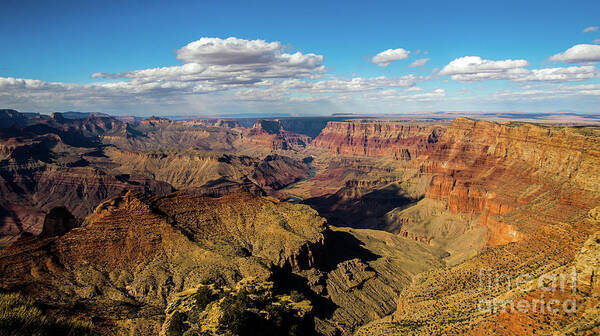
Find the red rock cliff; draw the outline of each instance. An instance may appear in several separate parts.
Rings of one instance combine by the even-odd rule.
[[[242,134],[242,139],[248,142],[260,145],[273,150],[285,150],[295,148],[302,148],[309,144],[312,139],[308,136],[286,131],[278,120],[258,120],[252,128],[244,130]]]
[[[358,120],[343,122],[328,122],[327,125],[313,142],[314,146],[327,149],[340,154],[375,156],[393,156],[394,158],[407,161],[431,150],[443,132],[443,128],[439,126],[427,126],[411,124],[402,122],[384,121],[365,121]]]
[[[458,118],[450,125],[435,148],[430,154],[422,169],[435,174],[426,197],[447,202],[448,209],[454,212],[481,214],[481,224],[488,226],[490,235],[488,244],[497,245],[520,239],[524,236],[507,224],[497,220],[494,216],[510,213],[546,193],[553,192],[563,205],[573,208],[585,208],[589,206],[587,197],[576,198],[574,192],[562,194],[557,191],[558,186],[566,183],[571,187],[581,190],[583,194],[597,195],[600,188],[600,138],[592,136],[587,136],[575,128],[541,126],[521,123],[501,124]]]
[[[592,233],[598,230],[600,222],[593,219],[592,211],[600,202],[600,135],[596,129],[548,126],[519,123],[502,124],[459,118],[450,125],[421,168],[423,172],[432,173],[434,177],[426,197],[444,201],[451,212],[480,214],[480,224],[487,226],[487,245],[496,247],[482,250],[480,254],[458,265],[420,276],[400,296],[395,321],[411,321],[416,325],[425,322],[416,334],[466,334],[468,325],[482,316],[476,310],[478,300],[489,293],[478,287],[478,275],[481,269],[513,279],[526,271],[534,279],[548,272],[548,268],[565,266],[573,262],[577,252]],[[518,325],[509,319],[489,320],[485,317],[477,322],[487,321],[500,331]],[[526,323],[534,329],[552,325],[545,321],[541,325],[533,320]],[[559,315],[544,315],[550,321]],[[503,292],[493,292],[493,296],[502,297]],[[547,330],[540,333],[552,333]]]

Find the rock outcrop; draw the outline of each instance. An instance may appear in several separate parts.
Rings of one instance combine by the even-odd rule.
[[[477,300],[490,293],[478,289],[478,275],[482,270],[514,279],[524,272],[536,278],[545,273],[550,266],[568,265],[575,257],[576,252],[591,233],[598,229],[597,222],[585,220],[589,210],[600,203],[598,172],[600,165],[600,137],[586,135],[585,130],[575,128],[542,126],[527,124],[499,124],[458,118],[446,130],[436,146],[422,166],[421,170],[434,176],[431,186],[426,195],[428,199],[440,201],[445,205],[439,210],[470,217],[462,225],[465,232],[482,227],[486,228],[485,241],[488,248],[483,247],[467,260],[452,267],[418,275],[412,286],[404,290],[399,299],[395,322],[401,333],[411,331],[415,333],[465,333],[478,321]],[[420,233],[419,225],[427,223],[427,219],[419,222],[401,226],[416,234]],[[409,214],[409,208],[397,214],[399,218]],[[499,331],[503,322],[495,319]]]
[[[311,139],[309,136],[291,132],[285,130],[282,125],[278,120],[258,120],[251,129],[245,129],[242,135],[242,139],[251,143],[260,145],[273,150],[281,150],[296,149],[305,147],[310,143]]]
[[[39,236],[43,238],[48,237],[61,236],[63,235],[72,229],[80,225],[80,221],[75,218],[67,209],[66,207],[57,207],[50,210],[48,214],[45,216],[43,226]]]
[[[398,160],[409,161],[431,150],[431,149],[443,132],[443,128],[439,126],[390,121],[357,120],[345,122],[329,122],[314,141],[313,146],[326,149],[339,154],[346,154],[366,156],[388,156]]]
[[[61,235],[26,236],[0,251],[0,276],[3,290],[18,289],[44,303],[55,306],[59,305],[64,313],[76,311],[75,305],[83,299],[86,303],[85,313],[93,314],[103,323],[97,324],[116,330],[134,332],[132,323],[143,324],[146,331],[160,329],[160,321],[167,303],[177,293],[207,282],[219,282],[232,286],[241,279],[249,277],[264,281],[269,278],[273,267],[301,270],[311,267],[315,262],[315,256],[322,253],[324,222],[315,211],[306,206],[275,202],[242,192],[230,194],[221,198],[211,198],[179,193],[157,198],[145,196],[136,192],[128,192],[126,195],[104,202],[85,220],[84,224]]]
[[[583,245],[575,259],[574,264],[578,277],[577,290],[588,295],[600,296],[600,231],[590,236]]]
[[[201,128],[186,126],[161,118],[151,118],[133,128],[128,124],[108,116],[90,114],[82,118],[70,119],[57,112],[50,118],[43,119],[29,118],[16,112],[6,113],[17,120],[12,128],[0,130],[0,246],[4,246],[22,232],[40,233],[45,214],[54,207],[64,206],[78,219],[87,216],[99,202],[122,194],[127,190],[136,190],[155,195],[163,195],[176,189],[217,196],[241,188],[260,195],[269,194],[277,196],[275,191],[310,174],[310,168],[303,161],[279,155],[262,157],[239,156],[205,151],[217,148],[231,150],[238,131],[220,127]],[[22,118],[24,126],[17,125]]]

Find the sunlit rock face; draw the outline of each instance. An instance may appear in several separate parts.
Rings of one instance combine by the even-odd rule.
[[[325,221],[307,206],[283,203],[244,192],[235,192],[220,198],[215,198],[179,193],[161,197],[149,197],[137,192],[129,192],[124,195],[101,203],[80,227],[66,227],[73,217],[60,209],[54,210],[47,217],[42,236],[25,235],[0,252],[0,265],[3,290],[21,290],[48,304],[62,304],[70,308],[79,299],[89,300],[90,309],[111,308],[97,315],[110,324],[126,321],[123,314],[139,319],[149,328],[159,325],[165,306],[175,293],[191,288],[203,282],[221,282],[232,284],[247,277],[265,280],[271,276],[273,267],[297,271],[314,267],[315,261],[323,252]],[[146,306],[143,310],[131,311],[131,304]]]
[[[481,269],[513,278],[526,271],[535,278],[544,273],[550,265],[567,265],[572,262],[579,248],[592,232],[598,229],[598,221],[589,220],[588,212],[600,202],[599,184],[600,154],[600,139],[576,128],[541,126],[518,123],[501,124],[463,119],[457,119],[447,128],[438,145],[424,164],[424,170],[435,175],[425,198],[445,202],[447,211],[471,216],[470,225],[484,226],[487,230],[485,237],[486,246],[496,248],[484,248],[475,256],[453,267],[419,275],[417,281],[400,296],[395,320],[420,322],[430,318],[432,322],[425,323],[420,330],[424,332],[465,332],[476,320],[477,299],[489,293],[477,290],[478,274]],[[433,315],[426,313],[433,304],[439,309],[448,309],[445,313]],[[459,316],[473,322],[452,323],[453,316]],[[495,320],[501,330],[503,323],[514,323],[514,320]],[[542,328],[544,323],[536,321],[537,327]],[[429,294],[421,295],[428,290]]]
[[[42,302],[66,307],[64,311],[100,315],[105,331],[155,335],[163,325],[170,301],[205,282],[233,286],[244,279],[273,282],[274,288],[301,291],[311,299],[316,329],[326,335],[351,334],[359,328],[358,334],[482,334],[488,330],[528,333],[560,327],[567,331],[585,327],[568,317],[546,321],[532,316],[504,315],[480,316],[476,302],[486,296],[525,298],[541,297],[540,291],[529,291],[521,297],[506,290],[495,293],[478,289],[480,270],[513,278],[525,272],[536,279],[547,273],[559,273],[572,266],[580,273],[581,298],[589,309],[597,296],[596,251],[600,199],[600,143],[597,129],[534,125],[525,123],[494,123],[461,118],[452,121],[332,120],[319,119],[311,126],[307,120],[173,121],[160,118],[123,122],[103,115],[67,116],[59,114],[37,119],[5,112],[17,122],[1,132],[0,235],[11,238],[0,252],[0,273],[4,290],[17,290]],[[286,127],[314,135],[308,136],[290,132]],[[78,299],[90,304],[78,309]]]
[[[391,156],[400,160],[409,160],[431,149],[443,132],[442,128],[438,126],[427,126],[398,122],[358,121],[342,122],[330,121],[314,141],[313,145],[316,147],[325,148],[339,154],[349,154],[369,156]]]
[[[306,147],[311,142],[311,138],[309,136],[291,132],[284,129],[282,123],[277,120],[260,120],[255,123],[253,127],[249,129],[245,129],[242,134],[243,141],[259,145],[272,150],[279,150],[298,149]]]

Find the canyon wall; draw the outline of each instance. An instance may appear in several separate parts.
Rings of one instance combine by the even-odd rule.
[[[440,125],[440,136],[430,136],[430,129],[399,124],[379,122],[331,122],[311,145],[344,155],[356,155],[394,159],[410,157],[410,161],[397,163],[404,169],[418,168],[419,174],[408,178],[431,176],[431,181],[421,200],[410,206],[403,206],[387,213],[385,229],[406,238],[444,249],[451,253],[446,259],[448,267],[417,275],[410,286],[404,289],[398,300],[397,310],[392,322],[384,321],[366,327],[357,334],[483,334],[485,330],[507,330],[509,334],[530,333],[536,329],[548,332],[559,326],[575,321],[576,315],[564,318],[556,315],[540,318],[520,315],[516,317],[484,316],[477,310],[479,300],[485,298],[506,298],[507,291],[493,292],[477,289],[482,268],[493,277],[498,274],[513,279],[525,272],[535,279],[551,270],[564,268],[574,263],[588,275],[593,272],[574,259],[587,238],[600,228],[600,222],[590,217],[589,212],[600,204],[600,132],[597,128],[549,126],[514,122],[498,123],[459,118],[448,125]],[[524,319],[531,324],[520,327]],[[410,155],[397,155],[407,151]]]
[[[535,279],[552,268],[570,264],[581,245],[599,226],[598,221],[590,220],[588,212],[600,203],[600,135],[595,128],[574,128],[515,123],[500,124],[459,118],[448,127],[421,167],[422,171],[433,175],[433,179],[425,198],[442,202],[450,213],[474,216],[474,221],[464,221],[464,230],[472,229],[473,225],[486,228],[485,245],[478,254],[455,266],[419,275],[412,285],[401,294],[395,319],[400,325],[411,324],[418,325],[417,332],[459,334],[467,332],[475,325],[486,325],[477,310],[478,300],[488,297],[503,297],[504,291],[493,293],[478,288],[478,276],[483,268],[487,272],[513,278],[525,272]],[[515,319],[500,319],[494,319],[494,330],[514,330]],[[532,328],[550,328],[558,319],[552,314],[549,321],[531,320]],[[415,229],[415,234],[422,233]]]
[[[244,129],[241,135],[243,141],[258,145],[271,150],[281,150],[298,149],[303,148],[310,143],[311,139],[309,136],[291,132],[284,129],[282,123],[277,120],[258,120],[252,128]]]
[[[444,202],[446,212],[469,215],[468,219],[454,221],[454,225],[463,225],[460,230],[467,232],[475,226],[486,228],[486,245],[491,246],[502,245],[523,239],[526,235],[525,228],[520,229],[502,218],[517,212],[540,197],[544,197],[560,188],[564,189],[579,190],[593,198],[600,192],[600,136],[594,135],[595,129],[537,125],[524,123],[498,123],[459,118],[447,125],[417,124],[391,121],[359,120],[343,122],[329,122],[327,126],[313,142],[312,146],[345,155],[358,155],[400,160],[399,165],[404,170],[416,168],[420,172],[408,178],[413,180],[431,176],[431,182],[423,196],[428,199]],[[417,229],[421,223],[401,225],[415,219],[396,210],[394,214],[389,216],[387,230],[425,241],[430,241],[436,237]],[[581,209],[591,206],[588,198],[578,199],[573,192],[566,192],[560,201],[570,208]],[[444,233],[438,230],[437,237]],[[439,217],[447,216],[440,212]]]
[[[339,154],[346,154],[366,156],[389,156],[399,160],[410,160],[429,151],[443,133],[443,127],[431,125],[431,126],[392,121],[368,121],[357,120],[345,122],[330,121],[313,142],[313,146],[326,149]]]
[[[275,268],[298,271],[312,267],[323,250],[325,222],[315,211],[306,206],[279,202],[241,192],[232,193],[219,199],[181,193],[177,193],[162,197],[149,197],[137,192],[129,192],[124,195],[101,203],[81,226],[71,225],[72,216],[63,209],[54,210],[47,218],[43,236],[23,235],[7,248],[0,250],[0,289],[4,291],[18,290],[46,304],[72,310],[82,302],[86,302],[84,312],[94,316],[100,334],[109,333],[107,328],[118,334],[156,335],[168,301],[176,297],[177,293],[207,282],[233,285],[242,278],[264,280],[270,278]]]
[[[600,192],[600,137],[586,135],[584,130],[576,128],[544,126],[518,123],[500,124],[459,118],[451,124],[423,166],[423,171],[433,173],[434,177],[426,197],[446,202],[449,210],[456,213],[473,213],[481,215],[480,223],[489,227],[489,245],[496,245],[518,240],[524,237],[510,225],[498,219],[503,215],[521,211],[523,207],[546,194],[553,193],[558,197],[560,188],[578,190],[582,192],[580,200],[571,193],[562,194],[564,204],[573,208],[585,208],[591,206],[588,201]]]

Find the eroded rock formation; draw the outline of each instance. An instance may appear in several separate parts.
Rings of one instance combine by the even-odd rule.
[[[452,267],[418,275],[412,286],[404,290],[399,299],[395,322],[381,327],[395,329],[395,334],[446,333],[455,334],[468,332],[481,318],[477,311],[477,300],[489,293],[477,289],[480,270],[513,278],[524,272],[534,277],[542,276],[550,265],[568,265],[589,235],[597,229],[597,222],[585,220],[589,210],[600,202],[598,171],[600,164],[600,139],[576,128],[541,126],[526,124],[499,124],[458,118],[446,130],[427,160],[423,162],[421,170],[434,176],[425,198],[442,202],[436,211],[453,213],[463,216],[463,221],[456,222],[462,232],[458,237],[464,238],[465,233],[481,227],[486,228],[485,241],[488,248],[482,247],[465,261]],[[410,218],[413,222],[399,225],[413,234],[423,234],[433,239],[449,236],[440,231],[431,219],[423,218],[409,208],[394,214],[398,218]],[[503,323],[515,323],[510,320],[495,319],[495,330],[501,330]]]
[[[347,122],[329,122],[312,144],[317,147],[324,148],[339,154],[349,154],[369,156],[391,156],[396,159],[408,161],[429,151],[443,133],[443,128],[433,125],[429,126],[412,123],[389,121],[374,121],[359,120]]]
[[[3,290],[18,290],[36,296],[40,302],[74,311],[74,305],[85,300],[86,312],[94,314],[113,330],[126,329],[133,333],[137,327],[153,333],[159,330],[164,309],[174,294],[208,281],[233,285],[242,278],[250,277],[264,281],[270,277],[273,266],[297,271],[312,267],[316,255],[322,252],[324,221],[315,211],[306,206],[281,203],[242,192],[233,193],[221,198],[211,198],[179,193],[163,197],[148,197],[136,192],[128,192],[126,195],[104,202],[85,220],[84,224],[61,235],[25,236],[0,252],[0,276]],[[140,319],[142,324],[134,326],[133,322]]]
[[[363,325],[358,335],[483,334],[493,332],[514,335],[534,333],[596,331],[598,316],[598,245],[600,190],[600,135],[596,129],[478,121],[462,118],[451,121],[331,120],[316,139],[288,131],[286,124],[312,134],[325,125],[323,118],[314,126],[288,120],[241,120],[237,123],[213,120],[175,122],[156,118],[124,123],[103,115],[35,117],[0,110],[1,121],[14,120],[2,133],[0,148],[2,179],[0,186],[2,223],[0,233],[17,239],[0,253],[0,282],[4,290],[18,290],[60,311],[100,316],[100,329],[137,334],[158,334],[172,323],[162,324],[167,304],[179,302],[176,293],[197,290],[203,281],[233,286],[241,280],[255,277],[259,283],[269,280],[282,292],[301,291],[312,304],[316,330],[326,335],[350,334]],[[581,275],[575,300],[583,306],[581,314],[544,316],[510,313],[481,314],[477,304],[482,299],[568,299],[565,293],[546,294],[532,284],[545,276],[565,273],[573,267]],[[492,277],[499,274],[511,280],[526,272],[533,279],[515,290],[479,289],[481,271]],[[287,199],[311,205],[315,209],[282,201]],[[337,227],[327,229],[320,215]],[[82,224],[74,217],[83,217],[95,210]],[[162,195],[174,188],[188,191]],[[258,197],[251,194],[275,196],[279,199]],[[202,314],[218,311],[215,306]],[[185,303],[193,298],[185,293]],[[178,305],[176,311],[188,312]]]
[[[251,129],[245,129],[242,135],[244,140],[273,150],[286,150],[296,148],[301,148],[305,147],[310,143],[311,139],[309,136],[291,132],[284,129],[282,124],[277,120],[258,120]]]

